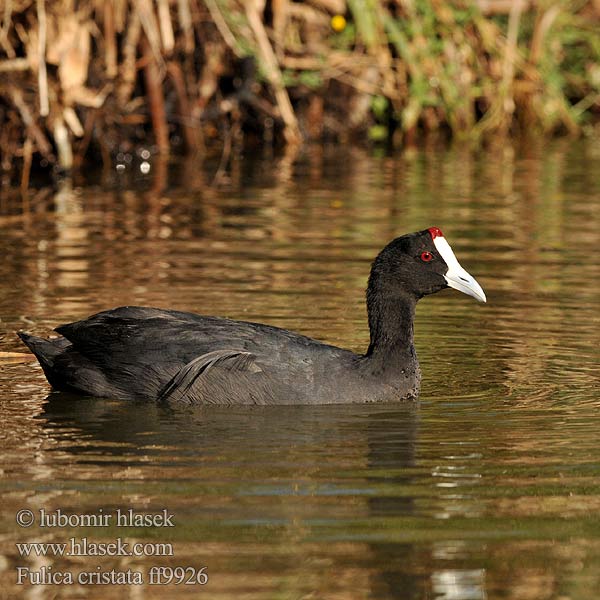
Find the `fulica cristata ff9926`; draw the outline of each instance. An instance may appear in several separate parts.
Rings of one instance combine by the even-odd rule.
[[[155,308],[123,307],[99,313],[86,319],[55,328],[61,337],[45,339],[19,332],[20,337],[37,357],[50,384],[56,389],[115,399],[143,399],[190,404],[313,404],[385,402],[414,398],[418,395],[421,375],[413,341],[413,325],[416,303],[423,296],[451,287],[486,302],[485,294],[475,279],[462,268],[440,230],[434,227],[396,238],[379,253],[372,265],[366,294],[370,341],[366,354],[358,354],[273,326]]]

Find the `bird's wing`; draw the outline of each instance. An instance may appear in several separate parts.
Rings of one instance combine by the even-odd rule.
[[[159,395],[159,401],[163,401],[190,404],[269,404],[268,399],[273,393],[269,379],[255,360],[256,356],[251,353],[238,350],[217,350],[196,357],[181,368],[165,386]]]

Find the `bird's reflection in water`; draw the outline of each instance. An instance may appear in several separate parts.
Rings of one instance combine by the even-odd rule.
[[[247,524],[258,517],[268,524],[269,510],[274,522],[294,523],[295,534],[288,527],[273,544],[297,543],[303,537],[311,540],[333,536],[356,545],[356,551],[349,558],[361,573],[368,567],[363,583],[381,598],[393,598],[401,591],[403,598],[417,598],[436,581],[429,545],[390,541],[386,523],[397,529],[396,520],[410,518],[415,510],[415,499],[411,494],[418,436],[418,404],[276,407],[204,407],[193,409],[145,403],[104,400],[53,392],[49,396],[40,417],[45,430],[59,442],[55,446],[83,465],[98,463],[141,467],[142,478],[169,477],[171,467],[173,477],[187,480],[206,477],[208,465],[216,486],[233,475],[238,477],[227,503],[240,501],[239,514],[230,507],[227,515],[228,525],[215,519],[212,525],[214,535],[232,539],[231,523]],[[372,519],[381,526],[362,539],[343,524],[345,520]],[[323,518],[331,513],[331,493],[340,494],[339,524]],[[257,493],[266,499],[253,515],[243,499]],[[291,493],[294,483],[308,492],[304,503]],[[307,561],[300,546],[292,570]],[[268,504],[278,493],[286,506]],[[199,509],[204,500],[201,496],[194,500]],[[321,551],[326,553],[328,545],[324,544]]]

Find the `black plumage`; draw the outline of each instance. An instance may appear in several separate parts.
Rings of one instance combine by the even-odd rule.
[[[59,338],[45,339],[19,332],[20,337],[37,357],[50,384],[57,389],[104,397],[151,400],[195,404],[312,404],[391,401],[417,397],[419,388],[420,371],[413,343],[413,323],[416,304],[421,297],[451,286],[485,301],[483,292],[475,280],[461,268],[438,229],[433,228],[396,238],[380,252],[372,266],[367,292],[367,307],[371,339],[367,353],[357,354],[277,327],[176,311],[139,307],[123,307],[99,313],[87,319],[58,327]]]

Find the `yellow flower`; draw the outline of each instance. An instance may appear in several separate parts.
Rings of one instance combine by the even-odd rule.
[[[343,31],[347,25],[346,20],[344,16],[339,14],[335,14],[331,19],[331,26],[334,31],[339,32]]]

